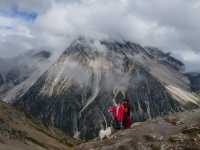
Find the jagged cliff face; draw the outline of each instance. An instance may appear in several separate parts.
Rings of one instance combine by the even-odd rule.
[[[163,64],[171,67],[178,71],[184,71],[185,69],[185,67],[183,63],[177,59],[171,56],[170,53],[165,53],[160,50],[160,49],[153,47],[145,47],[145,48],[149,54],[149,56],[155,59],[161,63]]]
[[[51,53],[47,51],[41,51],[39,52],[31,51],[24,54],[17,56],[13,58],[1,59],[0,62],[0,98],[7,102],[11,103],[17,96],[18,98],[25,93],[40,76],[49,66],[50,62]]]
[[[2,75],[0,73],[0,86],[4,83]]]
[[[126,97],[130,100],[130,103],[133,108],[132,116],[134,121],[142,121],[146,119],[164,115],[174,112],[183,110],[189,107],[195,107],[199,105],[198,99],[191,94],[189,90],[189,82],[184,75],[172,67],[161,63],[150,56],[148,51],[139,45],[128,42],[123,42],[97,41],[93,40],[79,39],[74,42],[68,47],[55,64],[50,67],[30,89],[25,95],[16,102],[16,105],[20,105],[25,111],[29,112],[36,117],[43,120],[47,124],[60,128],[68,134],[85,138],[92,138],[96,136],[101,127],[107,123],[110,124],[111,118],[107,111],[108,107],[114,103],[119,102]]]
[[[186,74],[190,80],[191,82],[191,89],[195,92],[200,93],[200,73],[196,73],[192,72],[194,73],[188,73]]]

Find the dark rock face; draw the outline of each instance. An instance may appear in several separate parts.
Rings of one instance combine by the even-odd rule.
[[[45,124],[57,127],[63,130],[68,134],[73,136],[74,135],[80,134],[80,137],[88,139],[96,137],[101,127],[108,123],[110,126],[111,117],[107,110],[114,102],[113,97],[118,104],[125,97],[130,100],[131,107],[133,108],[132,115],[134,121],[141,121],[158,116],[162,116],[172,112],[183,111],[184,106],[177,102],[167,91],[161,82],[149,72],[149,68],[139,62],[150,59],[146,53],[145,49],[136,44],[128,42],[104,42],[96,43],[93,41],[86,41],[82,39],[72,43],[70,47],[66,50],[56,63],[52,66],[43,75],[30,89],[23,97],[18,100],[16,104],[22,107],[25,111],[30,113],[37,118],[42,119]]]
[[[146,49],[149,53],[151,57],[155,58],[162,63],[170,66],[179,71],[184,71],[185,69],[185,67],[183,63],[177,59],[171,56],[170,53],[165,53],[160,50],[160,49],[152,47],[146,47]]]
[[[2,75],[0,73],[0,86],[4,83]]]
[[[42,58],[46,58],[46,59],[50,57],[51,55],[52,54],[48,51],[42,50],[44,51],[41,51],[33,55],[33,57]]]
[[[191,87],[194,92],[200,92],[200,73],[188,73],[186,74],[190,80],[191,84]]]
[[[6,75],[6,82],[14,85],[18,85],[19,84],[25,80],[30,76],[30,74],[26,74],[19,69],[21,68],[13,68],[13,69],[9,71]],[[27,69],[28,71],[28,68]]]

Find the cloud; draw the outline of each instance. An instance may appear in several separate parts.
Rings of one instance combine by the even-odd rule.
[[[34,37],[31,32],[31,31],[27,25],[28,24],[20,19],[22,18],[15,18],[8,16],[4,16],[0,15],[0,53],[1,57],[8,56],[12,54],[16,55],[23,52],[28,49],[32,49],[32,42],[30,42]]]
[[[181,59],[185,64],[187,69],[187,71],[196,71],[200,72],[200,66],[199,68],[200,60],[200,54],[197,52],[190,50],[190,51],[188,50],[186,51],[174,52],[174,56],[177,58]]]
[[[3,41],[1,41],[0,54],[6,54],[1,50],[6,48],[8,56],[15,53],[10,45],[17,45],[16,47],[25,51],[28,47],[38,49],[44,48],[56,51],[61,51],[75,38],[81,35],[99,39],[110,38],[118,40],[123,39],[139,43],[145,46],[147,45],[159,47],[165,51],[170,51],[172,55],[176,56],[188,64],[195,64],[196,58],[200,58],[199,49],[200,45],[198,40],[200,39],[200,12],[198,0],[175,0],[171,1],[157,0],[94,0],[45,0],[41,1],[37,0],[20,0],[20,2],[13,0],[2,0],[0,3],[0,9],[8,12],[13,10],[14,7],[20,15],[10,17],[0,14],[1,18],[7,19],[8,23],[0,21],[0,36],[4,36]],[[188,54],[188,53],[195,56],[189,61],[185,58]],[[29,17],[33,17],[32,22],[28,22],[27,16]],[[193,69],[199,68],[196,65],[192,65]]]

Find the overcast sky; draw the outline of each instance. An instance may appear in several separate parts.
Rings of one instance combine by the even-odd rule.
[[[185,63],[188,70],[191,71],[196,70],[200,71],[200,0],[0,0],[0,57],[11,57],[19,54],[31,49],[48,49],[56,52],[61,51],[66,48],[67,44],[73,39],[81,35],[99,39],[110,38],[117,40],[120,39],[129,40],[133,42],[136,42],[144,46],[154,46],[170,52]]]

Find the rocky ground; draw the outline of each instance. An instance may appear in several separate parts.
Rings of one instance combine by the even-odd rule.
[[[38,121],[33,121],[34,119],[29,116],[28,116],[12,107],[7,104],[0,101],[0,150],[67,150],[72,149],[73,145],[77,144],[74,140],[70,138],[65,136],[62,132],[56,129],[50,128],[48,128],[44,126]]]
[[[84,141],[78,141],[66,136],[60,131],[56,129],[46,127],[31,117],[26,115],[5,103],[0,102],[0,150],[66,150],[70,149],[83,150],[200,150],[200,109],[174,114],[163,118],[159,118],[141,123],[134,123],[130,129],[124,130],[113,131],[113,134],[108,138],[101,141],[98,138],[93,140],[82,142]]]
[[[162,118],[158,118],[154,120],[150,120],[143,123],[137,123],[133,124],[131,129],[116,131],[109,139],[105,139],[101,141],[97,139],[80,145],[76,147],[76,150],[200,150],[200,110],[195,110],[188,112],[180,113],[166,117]]]

